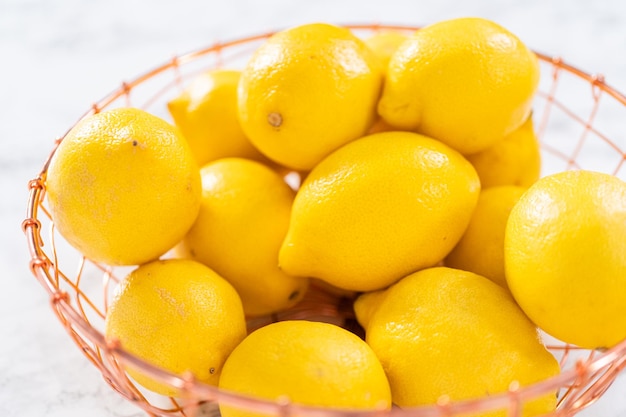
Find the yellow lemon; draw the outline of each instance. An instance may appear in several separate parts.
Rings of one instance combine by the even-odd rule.
[[[274,401],[288,400],[295,404],[322,407],[368,410],[390,408],[391,398],[389,384],[378,358],[365,342],[354,334],[338,326],[327,323],[294,320],[273,323],[252,332],[235,349],[226,361],[219,383],[220,388],[258,398]],[[248,417],[263,415],[222,405],[220,409],[223,417]]]
[[[239,115],[242,127],[252,143],[266,156],[278,163],[297,170],[309,170],[336,148],[363,135],[373,122],[382,82],[381,70],[375,56],[364,43],[347,29],[328,24],[314,23],[299,26],[279,32],[267,40],[256,52],[243,70],[239,87]]]
[[[436,140],[410,132],[386,132],[368,136],[345,145],[320,162],[310,173],[295,197],[289,229],[279,253],[279,262],[282,269],[292,275],[316,277],[340,288],[357,291],[368,291],[385,287],[411,272],[437,263],[443,259],[459,240],[468,224],[477,201],[480,186],[476,171],[459,153]]]
[[[400,45],[402,43],[408,39],[408,35],[399,31],[387,30],[375,32],[372,36],[364,39],[365,43],[379,60],[382,68],[383,74],[385,73],[391,57]],[[367,133],[370,134],[378,133],[388,131],[399,130],[384,121],[381,117],[377,117],[373,124],[370,128]]]
[[[105,332],[107,338],[119,340],[123,349],[160,368],[177,374],[192,373],[198,381],[217,386],[223,365],[230,352],[246,337],[246,325],[240,299],[231,285],[209,268],[195,261],[169,259],[149,262],[135,269],[121,282],[116,294],[106,313]],[[129,365],[126,370],[138,383],[150,390],[164,395],[177,396],[181,394],[178,390],[155,380]]]
[[[379,117],[378,117],[370,127],[370,128],[367,133],[368,135],[372,134],[392,131],[396,131],[400,130],[390,125],[383,119]]]
[[[413,130],[440,140],[464,154],[471,154],[487,148],[522,125],[529,115],[539,79],[539,66],[537,58],[515,35],[496,23],[480,18],[458,18],[434,23],[415,32],[406,42],[402,43],[389,62],[382,96],[378,108],[379,113],[390,125],[407,130]]]
[[[536,327],[525,315],[508,292],[484,277],[469,272],[443,267],[435,267],[414,273],[404,278],[386,290],[361,295],[354,304],[358,321],[365,327],[366,340],[380,360],[389,379],[393,403],[401,407],[408,407],[435,404],[443,395],[453,401],[482,398],[488,395],[505,394],[514,381],[523,387],[559,374],[559,364],[541,341]],[[553,411],[556,405],[556,391],[524,403],[521,415],[525,417],[543,415]],[[508,410],[475,414],[481,417],[508,416]]]
[[[507,288],[504,265],[504,236],[509,213],[527,188],[516,186],[499,186],[482,190],[479,197],[478,202],[468,226],[462,238],[445,259],[445,265],[451,267],[472,272],[490,279],[503,287]]]
[[[275,171],[258,162],[241,158],[225,158],[206,164],[201,170],[203,194],[201,208],[196,221],[177,249],[177,254],[203,263],[210,267],[231,283],[241,296],[245,313],[250,316],[269,314],[291,307],[300,300],[306,291],[308,283],[306,279],[289,276],[278,268],[278,252],[287,231],[293,199],[295,193]]]
[[[240,71],[223,69],[214,69],[205,72],[195,77],[179,96],[168,102],[168,108],[175,124],[189,143],[197,162],[201,166],[210,161],[225,157],[242,157],[263,161],[263,157],[255,147],[251,144],[241,128],[237,114],[237,90],[240,77]]]
[[[384,71],[385,71],[393,54],[404,41],[408,39],[408,35],[405,34],[398,31],[388,30],[377,32],[364,40],[365,43],[378,58]]]
[[[480,152],[465,156],[475,168],[479,176],[482,188],[504,185],[516,185],[529,188],[540,176],[541,166],[540,144],[534,130],[532,117],[529,117],[523,125],[490,147]]]
[[[626,338],[626,230],[626,183],[611,175],[588,171],[569,171],[541,178],[525,193],[510,213],[505,236],[505,263],[507,283],[514,297],[525,312],[538,326],[557,339],[586,348],[610,347]]]
[[[201,182],[198,167],[186,142],[174,127],[159,118],[136,108],[117,108],[86,117],[67,134],[53,155],[46,177],[47,197],[56,227],[69,243],[93,260],[110,264],[123,265],[140,264],[157,258],[177,244],[194,222],[200,207]]]

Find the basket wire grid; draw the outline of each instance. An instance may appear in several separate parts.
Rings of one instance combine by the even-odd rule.
[[[191,374],[175,375],[151,365],[125,351],[119,343],[105,339],[103,332],[106,310],[117,283],[133,268],[102,265],[87,259],[71,247],[56,231],[45,201],[45,183],[47,166],[62,137],[56,140],[52,150],[40,173],[28,183],[29,195],[26,220],[22,224],[31,256],[30,270],[50,296],[51,308],[71,338],[92,364],[98,368],[106,382],[122,396],[153,416],[175,416],[218,415],[218,403],[275,416],[346,417],[390,415],[420,417],[470,415],[491,410],[505,410],[504,415],[518,417],[525,402],[550,392],[558,392],[558,407],[553,416],[572,416],[599,399],[626,365],[626,340],[607,350],[584,350],[546,337],[547,346],[560,362],[562,373],[552,378],[523,388],[513,382],[507,392],[473,400],[453,401],[443,397],[433,406],[374,411],[334,410],[298,405],[285,398],[275,402],[246,397],[197,382]],[[568,64],[559,58],[537,53],[540,61],[542,78],[533,111],[536,129],[542,148],[543,175],[569,169],[593,169],[626,179],[626,133],[620,123],[626,115],[626,97],[609,86],[601,75],[591,75]],[[212,45],[204,49],[179,56],[121,86],[91,106],[84,116],[115,107],[138,107],[168,119],[165,103],[183,90],[187,80],[208,69],[222,67],[237,68],[242,66],[253,51],[274,31],[250,37]],[[249,330],[277,320],[311,318],[326,320],[351,328],[354,322],[349,301],[315,287],[301,303],[288,311],[248,321]],[[175,398],[161,397],[144,390],[130,379],[123,370],[127,366],[136,368],[155,379],[179,389],[182,396]],[[362,25],[345,25],[361,37],[383,30],[413,32],[418,26]]]

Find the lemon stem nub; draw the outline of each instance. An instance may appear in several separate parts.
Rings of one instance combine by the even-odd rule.
[[[270,114],[269,112],[267,119],[270,125],[277,128],[281,126],[282,124],[282,115],[279,113],[275,112],[271,112]]]

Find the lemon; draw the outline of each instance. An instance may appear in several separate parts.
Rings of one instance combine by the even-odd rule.
[[[46,181],[47,197],[55,226],[67,241],[92,260],[117,265],[134,265],[156,259],[177,244],[194,222],[200,207],[201,182],[198,167],[186,142],[174,127],[160,118],[135,108],[118,108],[89,116],[80,121],[65,137],[55,152],[48,168]]]
[[[301,299],[307,288],[307,280],[287,275],[278,268],[278,252],[288,228],[292,203],[295,193],[275,171],[258,162],[241,158],[224,158],[204,165],[201,170],[203,192],[200,212],[196,221],[177,248],[177,255],[199,261],[210,267],[231,283],[240,295],[247,316],[270,314],[291,307]]]
[[[488,148],[480,152],[466,156],[478,173],[483,189],[495,186],[506,185],[515,185],[525,187],[529,187],[540,177],[541,163],[540,144],[534,129],[532,117],[529,117],[523,125]]]
[[[378,117],[370,127],[370,128],[367,133],[368,135],[378,133],[393,131],[397,131],[400,130],[388,124],[385,120],[380,117]]]
[[[312,23],[298,26],[279,32],[268,39],[254,54],[243,70],[239,87],[239,115],[242,128],[254,145],[265,155],[275,162],[297,170],[307,171],[336,148],[363,135],[373,122],[382,82],[381,70],[375,56],[364,43],[347,29],[323,23]]]
[[[407,407],[434,404],[444,396],[453,401],[482,398],[488,395],[506,393],[513,381],[524,387],[559,374],[559,364],[541,341],[536,327],[525,315],[508,292],[489,280],[473,273],[444,267],[435,267],[416,272],[404,278],[386,290],[361,295],[354,304],[358,321],[365,327],[366,340],[382,363],[389,380],[393,403],[401,407]],[[525,417],[547,414],[556,408],[556,391],[524,403],[521,415]],[[480,416],[508,416],[508,410],[481,413]]]
[[[225,363],[219,383],[221,389],[272,401],[283,401],[287,398],[291,403],[310,406],[367,410],[377,409],[382,410],[390,408],[391,398],[389,384],[378,358],[364,341],[352,333],[336,325],[320,322],[291,320],[270,324],[251,333],[234,350]],[[264,415],[221,405],[220,410],[223,417],[247,417]]]
[[[246,325],[240,299],[231,285],[209,268],[195,261],[169,259],[150,262],[136,268],[121,282],[116,294],[106,313],[105,332],[107,339],[118,339],[123,349],[160,368],[178,374],[191,372],[198,381],[217,386],[223,365],[228,355],[246,335]],[[150,390],[164,395],[175,396],[182,394],[174,388],[157,381],[128,364],[127,371],[139,384]]]
[[[388,30],[384,30],[375,33],[371,36],[363,40],[365,43],[372,51],[379,60],[383,69],[383,72],[385,72],[392,55],[403,42],[408,39],[407,35],[398,31]]]
[[[416,31],[408,40],[401,44],[390,60],[385,79],[383,93],[378,106],[379,113],[390,125],[407,130],[413,130],[440,140],[464,154],[475,153],[487,148],[522,125],[529,115],[539,79],[539,66],[537,58],[516,36],[498,24],[482,18],[457,18],[438,22]]]
[[[468,226],[462,238],[445,259],[445,265],[451,267],[472,272],[490,279],[503,287],[507,288],[504,265],[504,236],[509,213],[526,190],[526,188],[517,186],[498,186],[482,190],[479,197],[478,202]]]
[[[505,262],[507,283],[513,295],[523,310],[538,326],[557,339],[586,348],[610,347],[626,338],[626,219],[626,183],[611,175],[588,171],[569,171],[548,176],[537,181],[522,197],[510,213],[505,236]]]
[[[474,168],[457,152],[436,140],[412,132],[386,132],[368,136],[345,145],[320,162],[309,174],[298,192],[294,201],[289,229],[279,253],[279,265],[286,273],[298,276],[316,277],[340,288],[357,291],[369,291],[385,287],[411,272],[437,263],[442,260],[460,239],[469,222],[478,198],[480,184]]]
[[[408,35],[397,31],[389,30],[385,30],[374,33],[372,36],[364,39],[365,43],[378,59],[381,65],[383,73],[385,73],[392,55],[403,42],[408,39]],[[380,133],[381,132],[397,130],[396,128],[388,124],[385,120],[380,117],[376,117],[375,121],[368,131],[368,134]]]
[[[196,76],[180,95],[168,102],[168,109],[175,124],[189,143],[197,162],[201,166],[208,162],[225,157],[243,157],[263,161],[264,159],[257,149],[251,144],[240,126],[237,113],[237,90],[240,77],[240,71],[224,69],[213,69]]]

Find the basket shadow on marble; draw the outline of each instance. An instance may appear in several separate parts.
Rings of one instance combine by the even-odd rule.
[[[218,415],[217,402],[275,416],[341,417],[372,416],[386,414],[417,417],[469,415],[490,410],[506,410],[508,417],[521,416],[521,407],[525,402],[549,392],[559,391],[556,416],[571,416],[599,399],[626,365],[626,340],[607,351],[589,351],[548,339],[548,347],[560,361],[562,371],[558,376],[527,387],[512,384],[508,392],[474,400],[452,402],[444,398],[432,406],[371,412],[321,409],[284,402],[272,402],[243,397],[196,382],[192,375],[174,375],[150,365],[124,351],[123,346],[106,341],[103,333],[105,312],[117,284],[131,269],[97,264],[85,258],[65,242],[55,229],[45,202],[45,177],[49,158],[34,179],[28,183],[29,195],[26,220],[22,223],[31,257],[30,270],[50,296],[51,309],[76,345],[101,373],[105,381],[121,395],[151,415],[183,416]],[[533,107],[535,123],[542,147],[543,175],[569,169],[588,169],[608,173],[626,180],[626,137],[620,123],[626,116],[626,98],[606,84],[602,76],[590,75],[560,60],[539,53],[542,77],[539,93]],[[213,45],[201,50],[177,57],[133,80],[125,83],[88,109],[85,115],[116,107],[132,106],[141,108],[167,119],[166,101],[181,91],[187,80],[208,69],[218,67],[241,68],[251,54],[271,32],[247,38]],[[301,304],[286,312],[248,322],[250,329],[278,320],[316,317],[349,325],[354,319],[348,302],[315,288]],[[122,366],[133,366],[156,379],[181,390],[186,400],[155,396],[136,385],[123,371]],[[386,29],[410,32],[418,28],[378,25],[349,26],[360,36]],[[50,157],[62,139],[58,138],[53,147]]]

